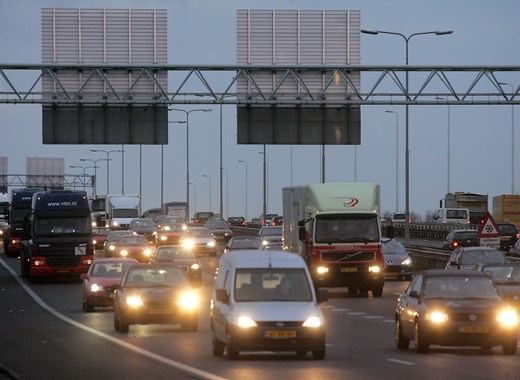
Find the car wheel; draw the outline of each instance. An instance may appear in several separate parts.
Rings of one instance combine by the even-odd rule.
[[[375,289],[372,289],[372,293],[374,297],[381,297],[383,293],[383,286],[379,287]]]
[[[88,303],[84,297],[83,302],[83,311],[88,312],[92,312],[94,311],[94,307],[89,304]]]
[[[123,333],[128,333],[129,331],[129,324],[125,322],[122,316],[119,322],[120,324],[120,329],[119,331]]]
[[[115,314],[114,315],[114,328],[116,331],[120,331],[120,322],[118,318],[117,318]]]
[[[399,349],[403,350],[408,349],[410,341],[410,339],[404,337],[403,335],[401,323],[399,316],[396,320],[395,327],[395,339],[396,347]]]
[[[227,356],[228,360],[236,360],[239,358],[239,354],[240,352],[236,345],[233,342],[228,333],[227,338],[227,342],[226,346]]]
[[[502,347],[504,354],[509,355],[513,355],[516,353],[517,349],[517,335],[515,331],[515,334],[511,335],[508,339],[502,346]]]
[[[354,287],[348,287],[348,291],[349,297],[356,297],[358,295],[359,289],[360,288]]]
[[[181,327],[183,331],[194,332],[198,330],[198,317],[197,315],[194,319],[190,320],[187,321],[181,324]]]
[[[416,348],[416,351],[419,353],[425,354],[428,352],[429,348],[429,343],[425,340],[424,336],[424,332],[423,332],[419,322],[417,321],[415,325],[415,335],[414,339]]]
[[[218,339],[216,336],[216,335],[215,331],[212,331],[212,352],[214,356],[223,356],[225,348],[225,344],[219,340]]]
[[[320,349],[312,351],[312,355],[314,360],[323,360],[325,357],[325,346],[323,345]]]

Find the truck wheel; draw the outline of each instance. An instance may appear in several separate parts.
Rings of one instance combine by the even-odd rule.
[[[325,346],[322,346],[321,348],[317,350],[313,350],[312,352],[312,356],[314,360],[323,360],[325,357]]]
[[[375,289],[372,289],[372,293],[374,297],[381,297],[383,293],[383,286],[379,287]]]
[[[506,355],[513,355],[516,353],[517,349],[517,337],[516,332],[515,334],[508,338],[506,342],[502,345],[503,353]]]

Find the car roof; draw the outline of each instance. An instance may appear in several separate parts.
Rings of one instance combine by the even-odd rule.
[[[451,232],[479,232],[475,229],[453,229],[455,230],[451,230]]]
[[[277,268],[305,268],[306,264],[300,256],[294,253],[289,253],[282,251],[271,250],[267,251],[245,250],[236,250],[225,254],[221,257],[221,261],[227,261],[236,268],[270,268],[268,267]]]
[[[425,277],[489,277],[488,273],[472,270],[468,270],[462,269],[458,270],[436,269],[430,269],[419,272]]]

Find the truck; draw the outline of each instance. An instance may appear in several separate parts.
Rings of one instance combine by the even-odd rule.
[[[444,200],[444,208],[468,209],[469,213],[469,223],[478,225],[482,223],[488,214],[488,194],[478,194],[466,192],[456,192],[454,193],[446,193]],[[443,208],[441,199],[440,203],[440,207]]]
[[[20,244],[22,240],[26,240],[28,236],[28,232],[25,227],[24,220],[31,212],[32,197],[35,192],[43,190],[40,188],[21,188],[17,189],[12,189],[10,193],[10,200],[6,215],[5,215],[8,226],[7,230],[3,237],[4,254],[15,258],[20,252]]]
[[[518,228],[520,228],[520,195],[504,195],[493,196],[492,202],[493,214],[492,212],[493,217],[496,222],[510,222],[514,224]]]
[[[441,208],[436,211],[435,219],[438,224],[458,224],[467,225],[471,223],[470,218],[470,213],[469,209],[465,208]]]
[[[22,241],[20,256],[21,273],[28,281],[33,282],[42,277],[63,276],[74,276],[78,277],[89,270],[94,258],[94,248],[92,238],[92,230],[88,197],[86,191],[68,190],[50,190],[33,193],[30,214],[25,217],[24,223],[28,232],[28,239]]]
[[[307,185],[284,187],[282,191],[283,211],[283,239],[284,249],[301,255],[307,264],[316,289],[323,287],[347,287],[350,295],[364,295],[371,291],[374,297],[382,296],[384,284],[384,262],[381,243],[380,206],[380,188],[378,184],[370,183],[323,183]]]
[[[182,218],[186,221],[188,217],[187,212],[187,202],[173,201],[169,202],[163,203],[162,208],[162,215],[177,216]]]
[[[132,219],[139,217],[140,204],[141,200],[139,195],[94,195],[90,200],[91,215],[92,225],[98,227],[104,227],[112,229],[128,229]]]

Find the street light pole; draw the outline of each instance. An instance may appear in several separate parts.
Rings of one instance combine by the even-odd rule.
[[[120,150],[109,150],[111,151],[103,150],[92,149],[89,151],[94,152],[98,152],[105,153],[107,156],[106,160],[107,162],[107,195],[110,194],[109,179],[110,178],[109,173],[109,165],[110,157],[109,159],[110,153],[118,152],[122,153],[122,151]]]
[[[410,213],[409,168],[409,106],[408,102],[411,100],[409,96],[409,72],[407,69],[405,79],[405,93],[407,102],[405,106],[405,163],[405,239],[405,245],[409,247],[410,239]],[[403,34],[397,32],[393,32],[376,30],[361,30],[361,33],[372,35],[385,34],[400,36],[405,40],[405,63],[408,67],[409,59],[409,42],[412,37],[423,35],[434,34],[438,36],[452,34],[454,31],[433,31],[413,33],[413,34],[406,36]]]
[[[396,184],[396,205],[395,212],[398,213],[399,211],[399,182],[398,175],[399,169],[398,171],[399,165],[398,157],[399,147],[399,132],[398,134],[399,126],[399,114],[395,111],[386,110],[385,112],[387,113],[391,113],[396,115],[396,171],[396,180],[395,178]]]
[[[239,160],[238,162],[240,163],[244,163],[245,165],[245,216],[246,222],[248,219],[248,166],[247,161],[243,160]]]
[[[194,202],[194,209],[197,210],[196,205],[196,187],[195,183],[191,183],[191,182],[188,184],[193,186],[193,192],[194,198],[193,196]],[[189,219],[189,216],[188,217]]]
[[[263,155],[263,199],[262,214],[262,218],[261,222],[263,226],[264,225],[267,211],[267,165],[266,150],[266,146],[264,143],[263,148],[263,152],[258,153]]]
[[[515,189],[514,168],[514,156],[515,158],[514,149],[514,105],[512,102],[511,107],[511,160],[511,195],[515,195]],[[511,86],[511,94],[512,98],[514,96],[513,92],[514,90],[513,85],[509,83],[499,82],[499,85],[506,85]]]
[[[211,176],[209,175],[203,174],[202,177],[207,177],[209,180],[209,211],[212,211],[211,198],[212,198],[211,189],[212,191],[211,180]]]
[[[91,168],[97,169],[97,166],[87,166],[73,165],[69,165],[70,168],[78,168],[83,170],[83,189],[85,192],[86,188],[86,183],[85,179],[86,175],[86,169]]]
[[[186,213],[189,221],[190,210],[189,191],[189,134],[189,114],[192,112],[211,112],[211,109],[195,109],[187,111],[182,109],[172,108],[168,108],[169,111],[175,111],[184,112],[186,116]]]
[[[107,160],[103,158],[99,159],[91,159],[81,158],[78,160],[84,162],[89,161],[94,162],[94,170],[95,168],[94,175],[94,183],[93,194],[97,194],[97,167],[98,169],[97,162],[100,161],[105,161]]]

